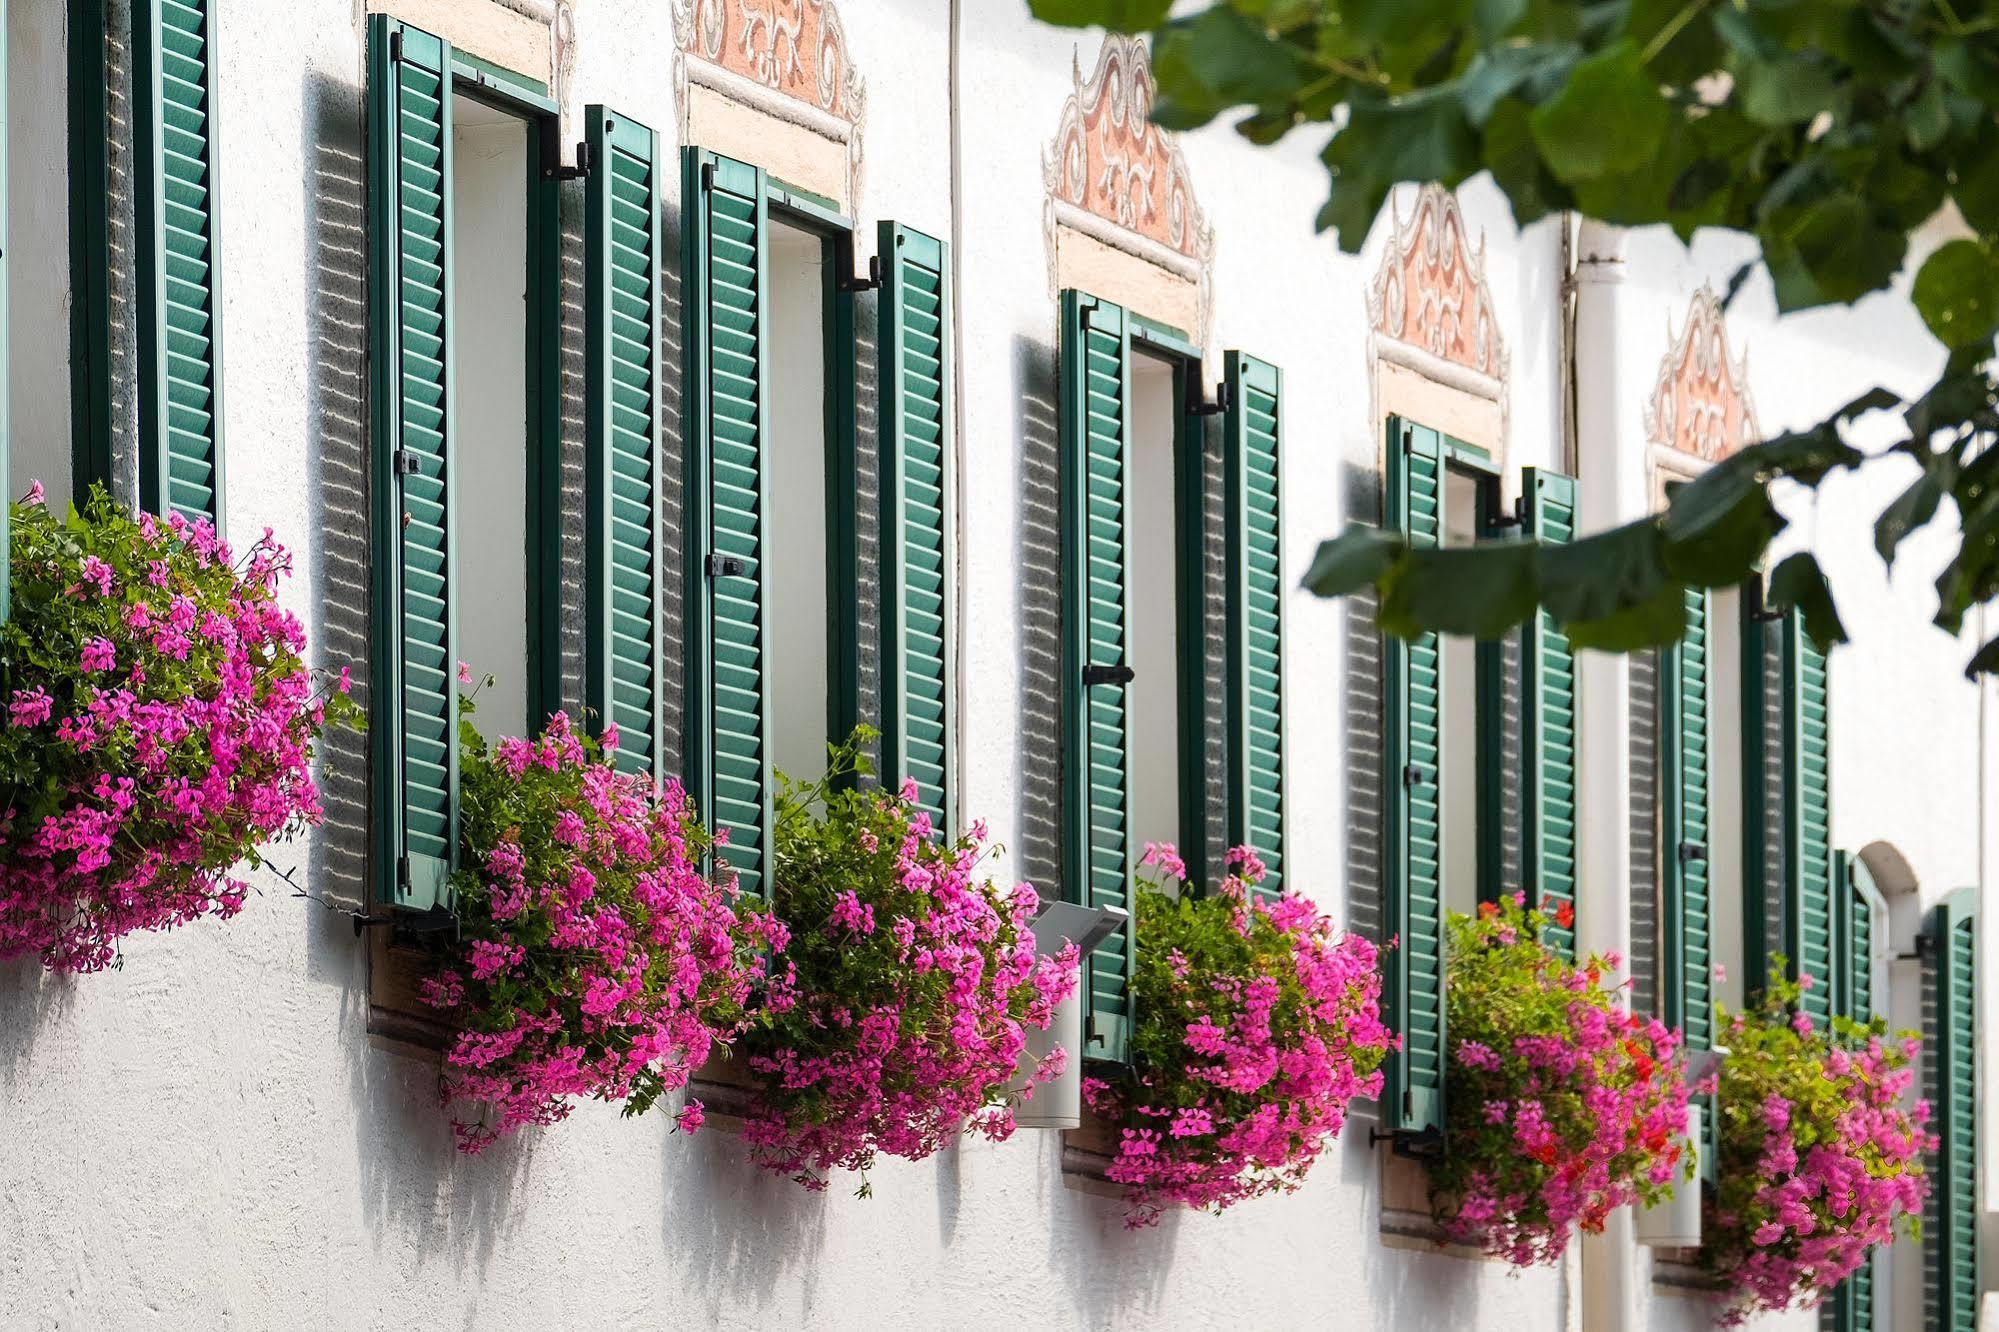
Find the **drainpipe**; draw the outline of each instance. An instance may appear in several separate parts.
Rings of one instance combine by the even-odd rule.
[[[1567,463],[1581,480],[1579,529],[1586,534],[1610,529],[1642,510],[1645,494],[1643,442],[1622,428],[1642,389],[1623,372],[1618,337],[1619,291],[1625,272],[1623,232],[1583,218],[1569,231],[1564,371]],[[1579,913],[1580,949],[1630,958],[1629,664],[1625,656],[1584,651],[1578,658],[1580,729],[1578,793],[1583,806],[1579,830],[1580,881],[1591,888],[1586,910]],[[1630,1207],[1613,1211],[1601,1234],[1582,1237],[1582,1325],[1594,1332],[1638,1332],[1645,1281]]]

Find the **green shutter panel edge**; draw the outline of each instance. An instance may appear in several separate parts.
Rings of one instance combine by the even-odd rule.
[[[140,501],[147,511],[222,521],[224,493],[222,411],[220,262],[216,216],[218,141],[215,105],[217,46],[214,35],[215,0],[132,0],[135,248],[140,407]]]
[[[1403,1048],[1388,1061],[1386,1126],[1413,1134],[1437,1134],[1443,1130],[1446,1058],[1444,979],[1445,956],[1440,768],[1443,739],[1441,731],[1441,646],[1435,633],[1408,640],[1388,636],[1385,647],[1386,708],[1384,789],[1390,813],[1384,872],[1386,924],[1400,944],[1388,951],[1386,973],[1390,1027],[1402,1034]],[[1435,547],[1442,542],[1443,456],[1441,436],[1433,429],[1390,417],[1386,444],[1387,526],[1403,532],[1413,547]]]
[[[1129,415],[1130,322],[1122,308],[1073,290],[1062,292],[1060,510],[1062,527],[1064,880],[1070,898],[1089,906],[1132,908],[1132,860],[1129,833],[1129,757],[1125,688],[1114,672],[1126,664],[1128,535],[1125,519],[1125,469]],[[1129,981],[1136,964],[1135,931],[1129,924],[1096,948],[1087,963],[1088,1024],[1085,1057],[1115,1062],[1126,1061],[1132,1012]]]
[[[1521,628],[1522,755],[1523,887],[1532,906],[1558,898],[1578,910],[1578,666],[1564,634],[1551,615],[1541,610]],[[1527,468],[1523,470],[1524,535],[1554,544],[1571,542],[1577,534],[1578,483],[1573,478],[1543,469]],[[1545,939],[1567,957],[1575,957],[1577,929],[1550,924]]]
[[[1835,963],[1832,930],[1835,897],[1830,823],[1829,671],[1827,659],[1804,631],[1801,614],[1793,611],[1782,621],[1785,887],[1784,936],[1791,977],[1812,976],[1815,984],[1801,996],[1800,1007],[1823,1027],[1834,1009],[1831,978]]]
[[[1875,1015],[1873,966],[1877,925],[1886,920],[1885,901],[1860,857],[1838,850],[1833,858],[1835,958],[1830,979],[1835,1012],[1861,1023],[1871,1022]],[[1877,1266],[1886,1260],[1885,1251],[1877,1247],[1823,1305],[1820,1326],[1828,1332],[1872,1332],[1876,1325]]]
[[[369,152],[374,639],[373,738],[377,872],[383,902],[411,910],[449,909],[453,903],[449,879],[458,851],[458,778],[454,518],[454,416],[451,311],[451,48],[437,37],[379,15],[370,19]]]
[[[711,826],[729,837],[722,854],[745,892],[766,893],[774,785],[767,727],[770,685],[765,659],[768,568],[763,558],[768,484],[762,451],[769,363],[764,328],[767,279],[766,180],[761,169],[690,146],[683,153],[683,285],[687,621],[684,760],[688,787]]]
[[[586,217],[588,644],[587,704],[595,726],[616,726],[619,736],[618,765],[626,771],[661,774],[663,644],[660,625],[662,501],[659,400],[662,383],[659,137],[652,128],[599,105],[586,109],[587,134],[593,168],[588,179]]]
[[[882,580],[881,721],[884,777],[893,784],[913,778],[918,788],[918,804],[947,835],[957,828],[954,630],[952,477],[954,438],[952,317],[949,244],[893,221],[882,221],[878,230],[878,251],[882,258],[880,420],[880,552],[888,567]]]
[[[1924,1043],[1938,1146],[1931,1165],[1931,1194],[1923,1241],[1926,1252],[1926,1326],[1944,1332],[1972,1332],[1977,1326],[1982,1285],[1979,1256],[1978,1136],[1979,1090],[1977,1013],[1978,921],[1976,889],[1960,889],[1934,908],[1925,948],[1926,1002],[1931,1024]]]
[[[1224,356],[1228,406],[1225,427],[1225,481],[1228,650],[1227,669],[1228,840],[1231,846],[1248,844],[1258,852],[1268,870],[1259,891],[1272,898],[1283,892],[1287,862],[1284,792],[1285,742],[1283,669],[1285,646],[1281,461],[1282,373],[1277,367],[1234,350]]]

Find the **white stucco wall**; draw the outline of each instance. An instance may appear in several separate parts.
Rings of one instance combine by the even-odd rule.
[[[630,1124],[600,1105],[471,1160],[457,1159],[436,1100],[436,1067],[368,1037],[366,956],[348,927],[268,874],[240,919],[132,941],[123,971],[66,982],[14,963],[0,974],[0,1326],[798,1326],[1583,1328],[1577,1267],[1527,1273],[1381,1236],[1382,1160],[1362,1112],[1301,1194],[1127,1234],[1117,1204],[1064,1179],[1057,1136],[1034,1132],[876,1171],[874,1199],[811,1195],[749,1171],[729,1135],[674,1136],[664,1115]],[[965,807],[1013,851],[1012,873],[1045,874],[1054,861],[1056,750],[1052,612],[1057,305],[1050,288],[1041,159],[1078,60],[1088,72],[1097,38],[1033,26],[1019,3],[964,3],[954,118],[949,6],[941,0],[846,0],[841,15],[867,87],[862,249],[883,217],[955,238],[960,272],[962,709]],[[328,663],[364,652],[365,566],[356,562],[365,430],[360,4],[354,0],[235,0],[221,19],[231,528],[247,535],[269,523],[299,548],[290,596]],[[1198,197],[1216,234],[1211,380],[1224,347],[1274,360],[1286,370],[1286,572],[1294,582],[1379,465],[1363,291],[1380,258],[1386,222],[1356,259],[1310,229],[1326,183],[1309,134],[1259,152],[1219,127],[1184,140]],[[1858,642],[1836,655],[1835,830],[1843,847],[1887,839],[1905,851],[1929,896],[1977,878],[1980,741],[1974,690],[1956,679],[1966,649],[1923,626],[1939,542],[1913,543],[1890,583],[1868,551],[1866,526],[1891,493],[1872,483],[1833,483],[1797,526],[1827,560]],[[1293,882],[1338,918],[1349,918],[1347,611],[1294,591],[1288,606]],[[1510,355],[1507,503],[1524,465],[1562,466],[1561,232],[1551,223],[1517,235],[1498,192],[1481,180],[1459,192]],[[1875,380],[1915,388],[1936,354],[1893,303],[1778,323],[1757,284],[1730,315],[1766,427],[1803,423]],[[1643,451],[1641,404],[1694,286],[1726,283],[1738,250],[1718,238],[1695,245],[1633,236],[1602,371],[1621,385],[1616,432],[1585,443],[1584,475],[1634,476],[1591,450]],[[671,21],[659,0],[584,0],[570,110],[600,100],[674,136]],[[356,890],[354,780],[329,759],[330,835],[274,854],[316,892]],[[66,435],[67,394],[25,394],[15,360],[16,432],[45,413],[51,439]],[[1699,1299],[1640,1295],[1646,1325],[1664,1331],[1702,1325]],[[26,289],[16,249],[14,337],[29,342],[22,301],[56,307],[59,264]],[[13,220],[62,225],[59,193],[24,208],[17,171]],[[1637,513],[1645,492],[1620,485],[1603,519]],[[1625,882],[1589,887],[1610,919]],[[953,126],[963,164],[953,199]]]

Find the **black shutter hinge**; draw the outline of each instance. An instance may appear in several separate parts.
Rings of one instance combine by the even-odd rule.
[[[1085,666],[1083,673],[1083,683],[1085,687],[1111,684],[1128,685],[1136,679],[1135,669],[1128,665],[1093,665]]]
[[[1403,767],[1402,777],[1404,788],[1412,788],[1422,784],[1426,779],[1425,770],[1414,764],[1410,764]]]
[[[1405,427],[1402,433],[1401,440],[1402,449],[1405,454],[1413,452],[1413,428]]]
[[[710,554],[706,560],[705,568],[709,577],[730,576],[739,576],[745,572],[745,564],[741,558]]]
[[[1708,848],[1703,844],[1691,842],[1683,842],[1679,845],[1678,852],[1679,859],[1682,863],[1699,862],[1705,862],[1708,858]]]
[[[1513,508],[1510,514],[1498,506],[1504,502],[1495,498],[1496,512],[1488,519],[1488,526],[1492,531],[1524,526],[1526,519],[1526,501],[1524,495],[1516,498]]]
[[[1743,586],[1747,616],[1753,622],[1766,624],[1784,619],[1785,611],[1768,609],[1766,602],[1766,586],[1762,576],[1752,576]]]
[[[397,477],[420,475],[422,471],[422,460],[408,449],[396,448],[392,456],[392,469]]]
[[[1186,414],[1193,417],[1208,417],[1223,414],[1232,406],[1232,395],[1229,384],[1223,380],[1216,384],[1215,397],[1212,403],[1204,401],[1200,395],[1199,381],[1190,381],[1189,388],[1190,398],[1185,407]]]
[[[593,157],[588,141],[579,141],[576,146],[574,166],[564,164],[560,134],[561,126],[559,117],[546,117],[539,124],[540,141],[541,176],[544,181],[561,182],[588,178],[592,171]]]
[[[717,175],[715,162],[710,161],[701,163],[700,174],[701,187],[704,191],[711,191],[715,188]]]
[[[402,33],[398,30],[392,30],[389,37],[389,58],[392,63],[399,63],[402,58],[402,50],[403,46]]]
[[[844,253],[840,271],[836,279],[836,287],[839,292],[848,294],[880,289],[883,284],[883,264],[879,255],[870,256],[867,267],[867,277],[856,276],[857,259],[849,247]]]

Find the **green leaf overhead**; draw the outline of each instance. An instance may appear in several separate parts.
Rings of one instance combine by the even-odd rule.
[[[1564,209],[1628,227],[1665,225],[1684,239],[1712,227],[1750,238],[1782,312],[1846,303],[1889,290],[1907,265],[1913,237],[1951,201],[1973,233],[1928,254],[1906,296],[1951,355],[1934,386],[1907,399],[1879,391],[1741,454],[1726,473],[1673,502],[1669,516],[1617,536],[1596,562],[1540,554],[1530,579],[1503,550],[1470,555],[1462,573],[1506,595],[1477,615],[1430,590],[1436,562],[1373,540],[1329,544],[1308,585],[1325,596],[1372,584],[1397,593],[1382,608],[1403,629],[1507,619],[1526,588],[1579,645],[1628,650],[1678,638],[1686,590],[1730,586],[1759,566],[1781,524],[1767,492],[1778,479],[1813,487],[1831,473],[1916,457],[1925,471],[1880,518],[1874,543],[1884,558],[1924,525],[1957,517],[1959,549],[1937,584],[1936,622],[1950,632],[1999,591],[1999,391],[1990,368],[1999,331],[1999,28],[1985,7],[1906,0],[1627,0],[1587,5],[1530,0],[1029,0],[1032,13],[1053,22],[1153,32],[1158,119],[1178,129],[1224,120],[1259,145],[1316,126],[1331,193],[1317,219],[1350,254],[1360,250],[1398,182],[1459,183],[1488,172],[1522,225]],[[1883,439],[1872,423],[1865,457],[1845,437],[1857,415],[1902,410],[1905,437]]]

